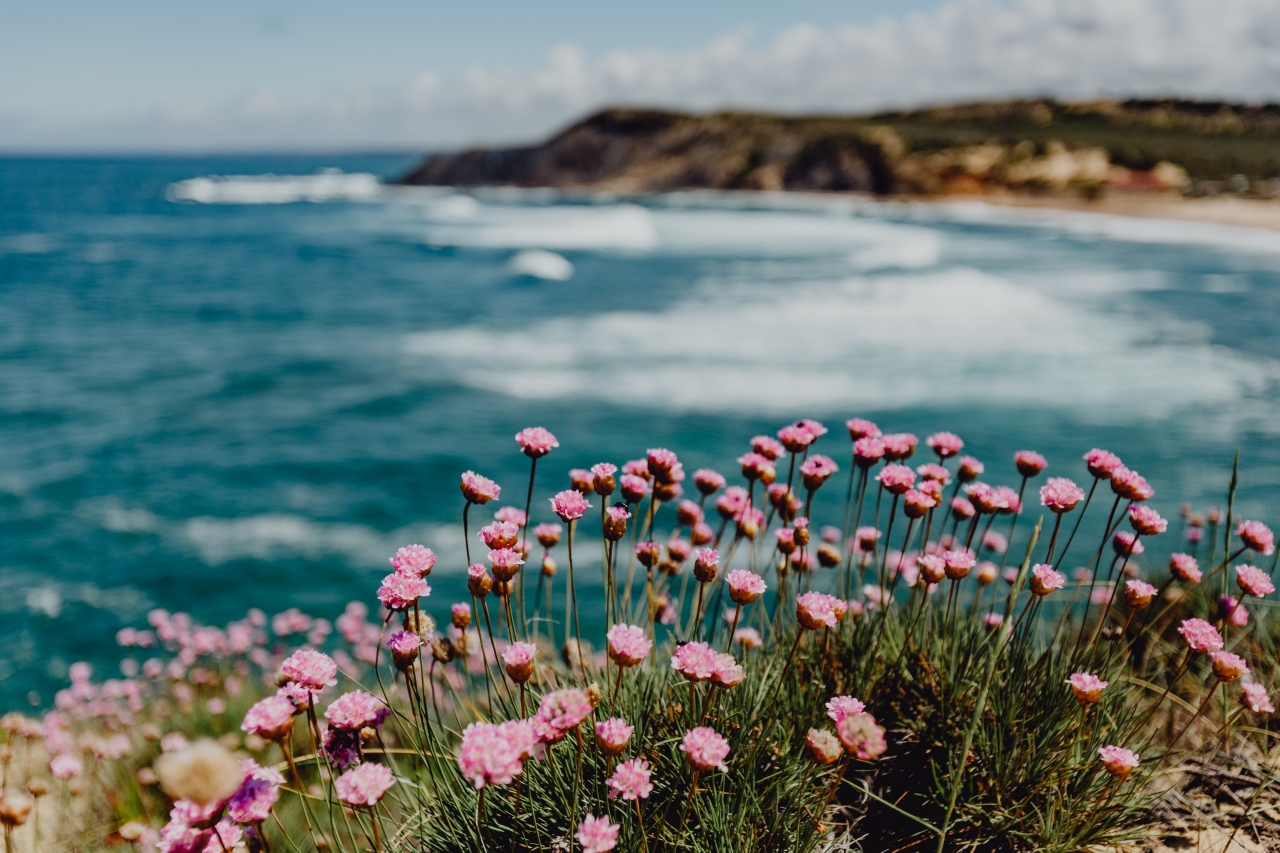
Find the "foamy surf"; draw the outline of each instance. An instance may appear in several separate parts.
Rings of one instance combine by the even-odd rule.
[[[514,255],[508,265],[515,274],[551,281],[566,281],[573,277],[574,271],[573,264],[561,255],[543,250],[525,250]]]
[[[336,170],[324,170],[314,175],[247,175],[209,176],[189,179],[172,184],[168,189],[167,196],[171,201],[187,201],[208,204],[285,204],[303,201],[318,203],[336,201],[367,201],[377,198],[383,187],[375,175],[364,173],[347,174]]]
[[[960,267],[929,273],[893,273],[787,285],[705,282],[697,292],[661,311],[609,311],[583,317],[549,318],[495,335],[491,323],[407,336],[402,346],[429,370],[473,387],[524,399],[584,398],[677,412],[827,412],[906,409],[919,406],[1035,406],[1103,420],[1160,418],[1192,408],[1224,407],[1234,412],[1280,380],[1280,365],[1210,343],[1199,326],[1117,309],[1099,296],[1095,281],[1072,293],[1070,281],[1023,282]],[[1114,277],[1107,298],[1124,288],[1122,276]],[[942,330],[972,330],[972,334],[946,333]]]

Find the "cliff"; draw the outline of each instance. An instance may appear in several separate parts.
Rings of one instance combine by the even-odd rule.
[[[683,189],[839,191],[918,195],[994,193],[1093,195],[1106,190],[1181,190],[1194,195],[1226,190],[1272,196],[1280,190],[1280,105],[1252,106],[1170,100],[1072,103],[1043,99],[989,103],[850,117],[797,117],[731,112],[702,115],[643,109],[607,109],[580,121],[538,145],[431,155],[402,179],[403,184],[574,188],[632,193]]]

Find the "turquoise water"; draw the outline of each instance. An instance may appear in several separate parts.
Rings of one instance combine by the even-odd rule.
[[[653,445],[677,449],[688,469],[709,464],[729,474],[749,438],[801,416],[834,427],[816,448],[847,464],[843,419],[868,416],[890,431],[955,430],[988,465],[988,481],[1016,483],[1011,453],[1026,446],[1047,455],[1051,473],[1086,478],[1079,456],[1093,445],[1111,448],[1153,482],[1156,508],[1172,518],[1181,502],[1221,503],[1234,451],[1243,452],[1242,512],[1271,522],[1280,491],[1277,405],[1280,238],[1271,233],[1196,224],[1001,211],[979,205],[906,206],[823,199],[683,195],[645,201],[381,188],[369,175],[396,175],[410,160],[391,157],[0,161],[0,695],[46,702],[74,659],[112,669],[114,632],[156,605],[222,623],[257,605],[271,612],[293,605],[332,618],[351,597],[369,601],[395,546],[419,540],[442,554],[432,580],[437,611],[463,594],[458,473],[472,467],[499,480],[510,503],[522,504],[528,468],[511,435],[533,423],[555,431],[563,446],[540,465],[538,508],[573,467],[634,458]],[[843,471],[818,499],[816,521],[834,521],[843,497]],[[207,175],[311,176],[197,181]],[[582,596],[599,595],[588,570]]]

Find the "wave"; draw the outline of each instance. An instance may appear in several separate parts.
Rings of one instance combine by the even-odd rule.
[[[382,192],[382,184],[375,175],[366,173],[347,174],[337,170],[323,170],[313,175],[243,175],[199,177],[174,183],[168,188],[167,197],[172,201],[187,201],[208,204],[285,204],[298,202],[365,201],[376,199]]]
[[[164,518],[142,507],[125,508],[117,500],[107,500],[95,508],[103,528],[116,533],[157,535],[175,542],[209,565],[219,565],[233,560],[248,559],[271,561],[286,559],[319,560],[335,556],[355,565],[378,568],[388,567],[390,558],[399,547],[414,541],[432,547],[440,557],[440,569],[446,573],[454,566],[460,573],[465,562],[460,524],[427,524],[386,531],[349,523],[321,522],[298,515],[283,513],[271,513],[232,518],[205,516],[176,520]]]
[[[515,274],[551,281],[568,281],[574,274],[574,265],[559,254],[536,249],[518,252],[509,262],[510,267]]]
[[[731,284],[707,281],[688,297],[658,312],[612,311],[582,317],[545,319],[495,336],[492,326],[467,326],[406,336],[401,346],[429,371],[473,387],[524,399],[586,398],[673,411],[772,412],[901,409],[916,406],[1037,406],[1105,420],[1116,417],[1157,418],[1193,407],[1232,407],[1258,397],[1280,379],[1280,365],[1209,343],[1204,328],[1114,306],[1115,294],[1152,285],[1122,273],[1017,281],[962,267],[934,271],[855,276],[818,282]]]

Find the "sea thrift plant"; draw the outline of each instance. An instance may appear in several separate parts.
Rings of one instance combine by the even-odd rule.
[[[388,547],[393,572],[336,615],[252,611],[225,626],[201,625],[189,614],[155,610],[137,624],[113,627],[124,658],[119,673],[77,661],[48,707],[0,716],[0,757],[7,757],[0,820],[18,850],[71,849],[109,843],[174,853],[325,849],[338,853],[390,850],[671,850],[724,846],[741,851],[1022,847],[1068,851],[1117,848],[1162,828],[1151,798],[1175,784],[1252,787],[1222,791],[1238,812],[1200,810],[1226,833],[1251,833],[1280,802],[1270,791],[1274,681],[1271,561],[1275,539],[1263,521],[1240,521],[1233,491],[1219,508],[1178,507],[1108,451],[996,454],[984,465],[945,429],[919,439],[855,417],[834,433],[808,418],[741,442],[739,452],[687,476],[676,448],[658,447],[580,469],[557,465],[557,440],[543,428],[523,429],[508,451],[523,472],[508,485],[521,501],[477,520],[473,507],[498,500],[503,486],[470,470],[461,475],[463,529],[453,545]],[[534,508],[549,495],[556,520],[536,524]]]

